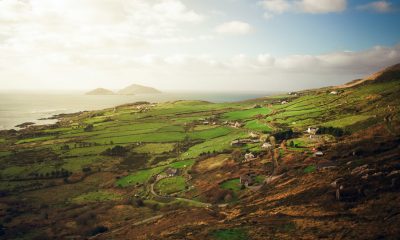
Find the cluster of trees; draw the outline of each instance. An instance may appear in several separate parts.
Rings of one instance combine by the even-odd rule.
[[[125,156],[129,151],[128,149],[122,146],[118,145],[115,146],[111,148],[106,149],[102,154],[108,156]]]
[[[294,135],[294,133],[292,129],[288,129],[288,130],[278,132],[274,134],[273,134],[277,141],[278,140],[283,140],[292,138]]]
[[[328,134],[332,135],[336,137],[340,137],[346,134],[346,133],[343,129],[334,127],[319,127],[317,134]]]

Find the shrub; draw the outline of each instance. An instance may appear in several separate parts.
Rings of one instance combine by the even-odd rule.
[[[125,156],[128,151],[129,150],[124,147],[119,145],[114,146],[113,148],[109,148],[102,153],[103,155],[112,156]]]
[[[332,135],[336,137],[340,137],[344,135],[345,135],[345,131],[343,129],[334,127],[319,127],[318,131],[316,132],[319,134],[328,134]]]
[[[108,231],[108,228],[104,226],[98,226],[96,227],[91,231],[90,235],[93,236],[97,235],[98,234],[103,233]]]
[[[88,132],[93,131],[94,127],[93,124],[90,124],[88,125],[84,128],[85,133],[86,132]]]

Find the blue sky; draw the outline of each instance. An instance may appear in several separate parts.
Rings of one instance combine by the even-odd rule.
[[[392,46],[400,42],[400,13],[397,9],[400,1],[388,1],[392,6],[392,11],[381,13],[369,10],[357,10],[358,6],[374,2],[366,0],[348,1],[347,9],[341,12],[337,12],[322,14],[311,14],[299,12],[291,12],[275,16],[270,19],[263,18],[263,10],[259,5],[260,1],[238,0],[222,0],[218,1],[210,0],[205,0],[201,1],[189,1],[193,7],[202,11],[211,11],[211,17],[208,27],[211,27],[219,22],[228,21],[234,19],[246,22],[255,27],[255,32],[248,36],[242,37],[238,39],[231,39],[225,51],[233,55],[236,51],[235,47],[239,47],[252,55],[265,51],[278,56],[293,54],[320,54],[332,51],[350,50],[355,51],[364,50],[377,45]],[[213,9],[215,11],[221,11],[220,14],[212,14]]]
[[[293,90],[339,84],[367,75],[384,67],[400,62],[400,0],[201,0],[0,0],[0,80],[0,89],[74,89],[102,87],[117,89],[132,83],[149,85],[164,89],[185,90],[224,90],[229,91],[248,90]]]

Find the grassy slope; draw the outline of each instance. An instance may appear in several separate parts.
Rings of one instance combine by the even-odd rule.
[[[399,104],[398,93],[400,89],[398,82],[383,82],[346,89],[338,95],[333,95],[326,91],[310,91],[299,97],[291,96],[288,104],[273,104],[271,108],[265,106],[287,96],[261,99],[238,103],[216,104],[199,101],[180,101],[159,104],[146,112],[141,112],[129,105],[117,108],[115,112],[109,109],[82,114],[66,118],[61,126],[50,129],[37,130],[33,135],[20,133],[16,136],[0,136],[0,175],[4,179],[21,181],[3,181],[0,185],[0,190],[14,191],[32,188],[32,181],[22,178],[32,178],[37,174],[45,175],[61,169],[81,174],[84,167],[91,167],[94,175],[95,171],[114,174],[107,179],[106,186],[130,187],[139,184],[146,184],[152,176],[161,172],[168,167],[181,168],[183,173],[187,173],[200,155],[209,152],[231,150],[230,141],[248,136],[249,131],[272,132],[290,128],[302,133],[308,126],[329,126],[343,128],[351,133],[383,121],[389,115],[398,114]],[[84,185],[82,192],[73,190],[75,185],[66,185],[72,189],[64,193],[70,201],[61,201],[66,207],[70,203],[86,204],[93,202],[119,201],[123,197],[106,189],[96,189],[103,181]],[[105,150],[118,144],[126,147],[130,154],[148,154],[152,160],[138,166],[129,162],[139,159],[128,160],[123,157],[113,157],[101,155]],[[189,184],[183,176],[161,180],[155,187],[163,193],[171,193],[183,190]],[[235,193],[241,191],[236,179],[222,182],[221,189],[232,189]],[[225,120],[245,122],[245,126],[241,130],[222,125]],[[292,140],[299,147],[308,147],[313,144],[303,137]],[[211,117],[219,118],[219,123],[215,126],[201,125],[202,120]],[[75,128],[80,123],[89,123],[94,125],[93,131],[86,132],[81,128]],[[54,184],[55,178],[35,180],[43,187]],[[312,174],[315,170],[315,164],[301,169],[303,173]],[[232,233],[227,229],[213,237],[222,239]],[[260,150],[258,145],[249,144],[242,149]],[[132,190],[131,194],[146,191],[144,187]],[[195,128],[187,129],[187,124],[194,124]],[[121,168],[123,160],[128,162],[125,168]],[[263,108],[253,108],[255,104],[263,105]],[[70,149],[60,149],[67,144]],[[83,142],[90,145],[80,147]],[[186,145],[181,149],[176,148],[180,145]],[[130,188],[116,188],[122,191]],[[74,191],[74,197],[67,195]],[[118,179],[114,177],[123,175],[124,177]]]

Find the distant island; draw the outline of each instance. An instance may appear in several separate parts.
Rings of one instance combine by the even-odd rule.
[[[154,88],[146,86],[136,84],[132,84],[120,90],[116,93],[110,90],[103,88],[98,88],[93,90],[86,93],[86,95],[116,95],[114,94],[123,95],[128,95],[147,94],[153,94],[160,93],[162,92]]]
[[[132,84],[118,91],[118,94],[125,95],[145,94],[150,94],[161,93],[160,91],[154,88],[146,86],[144,86],[136,84]]]
[[[86,95],[114,95],[116,94],[112,91],[104,88],[97,88],[93,90],[86,93]]]

